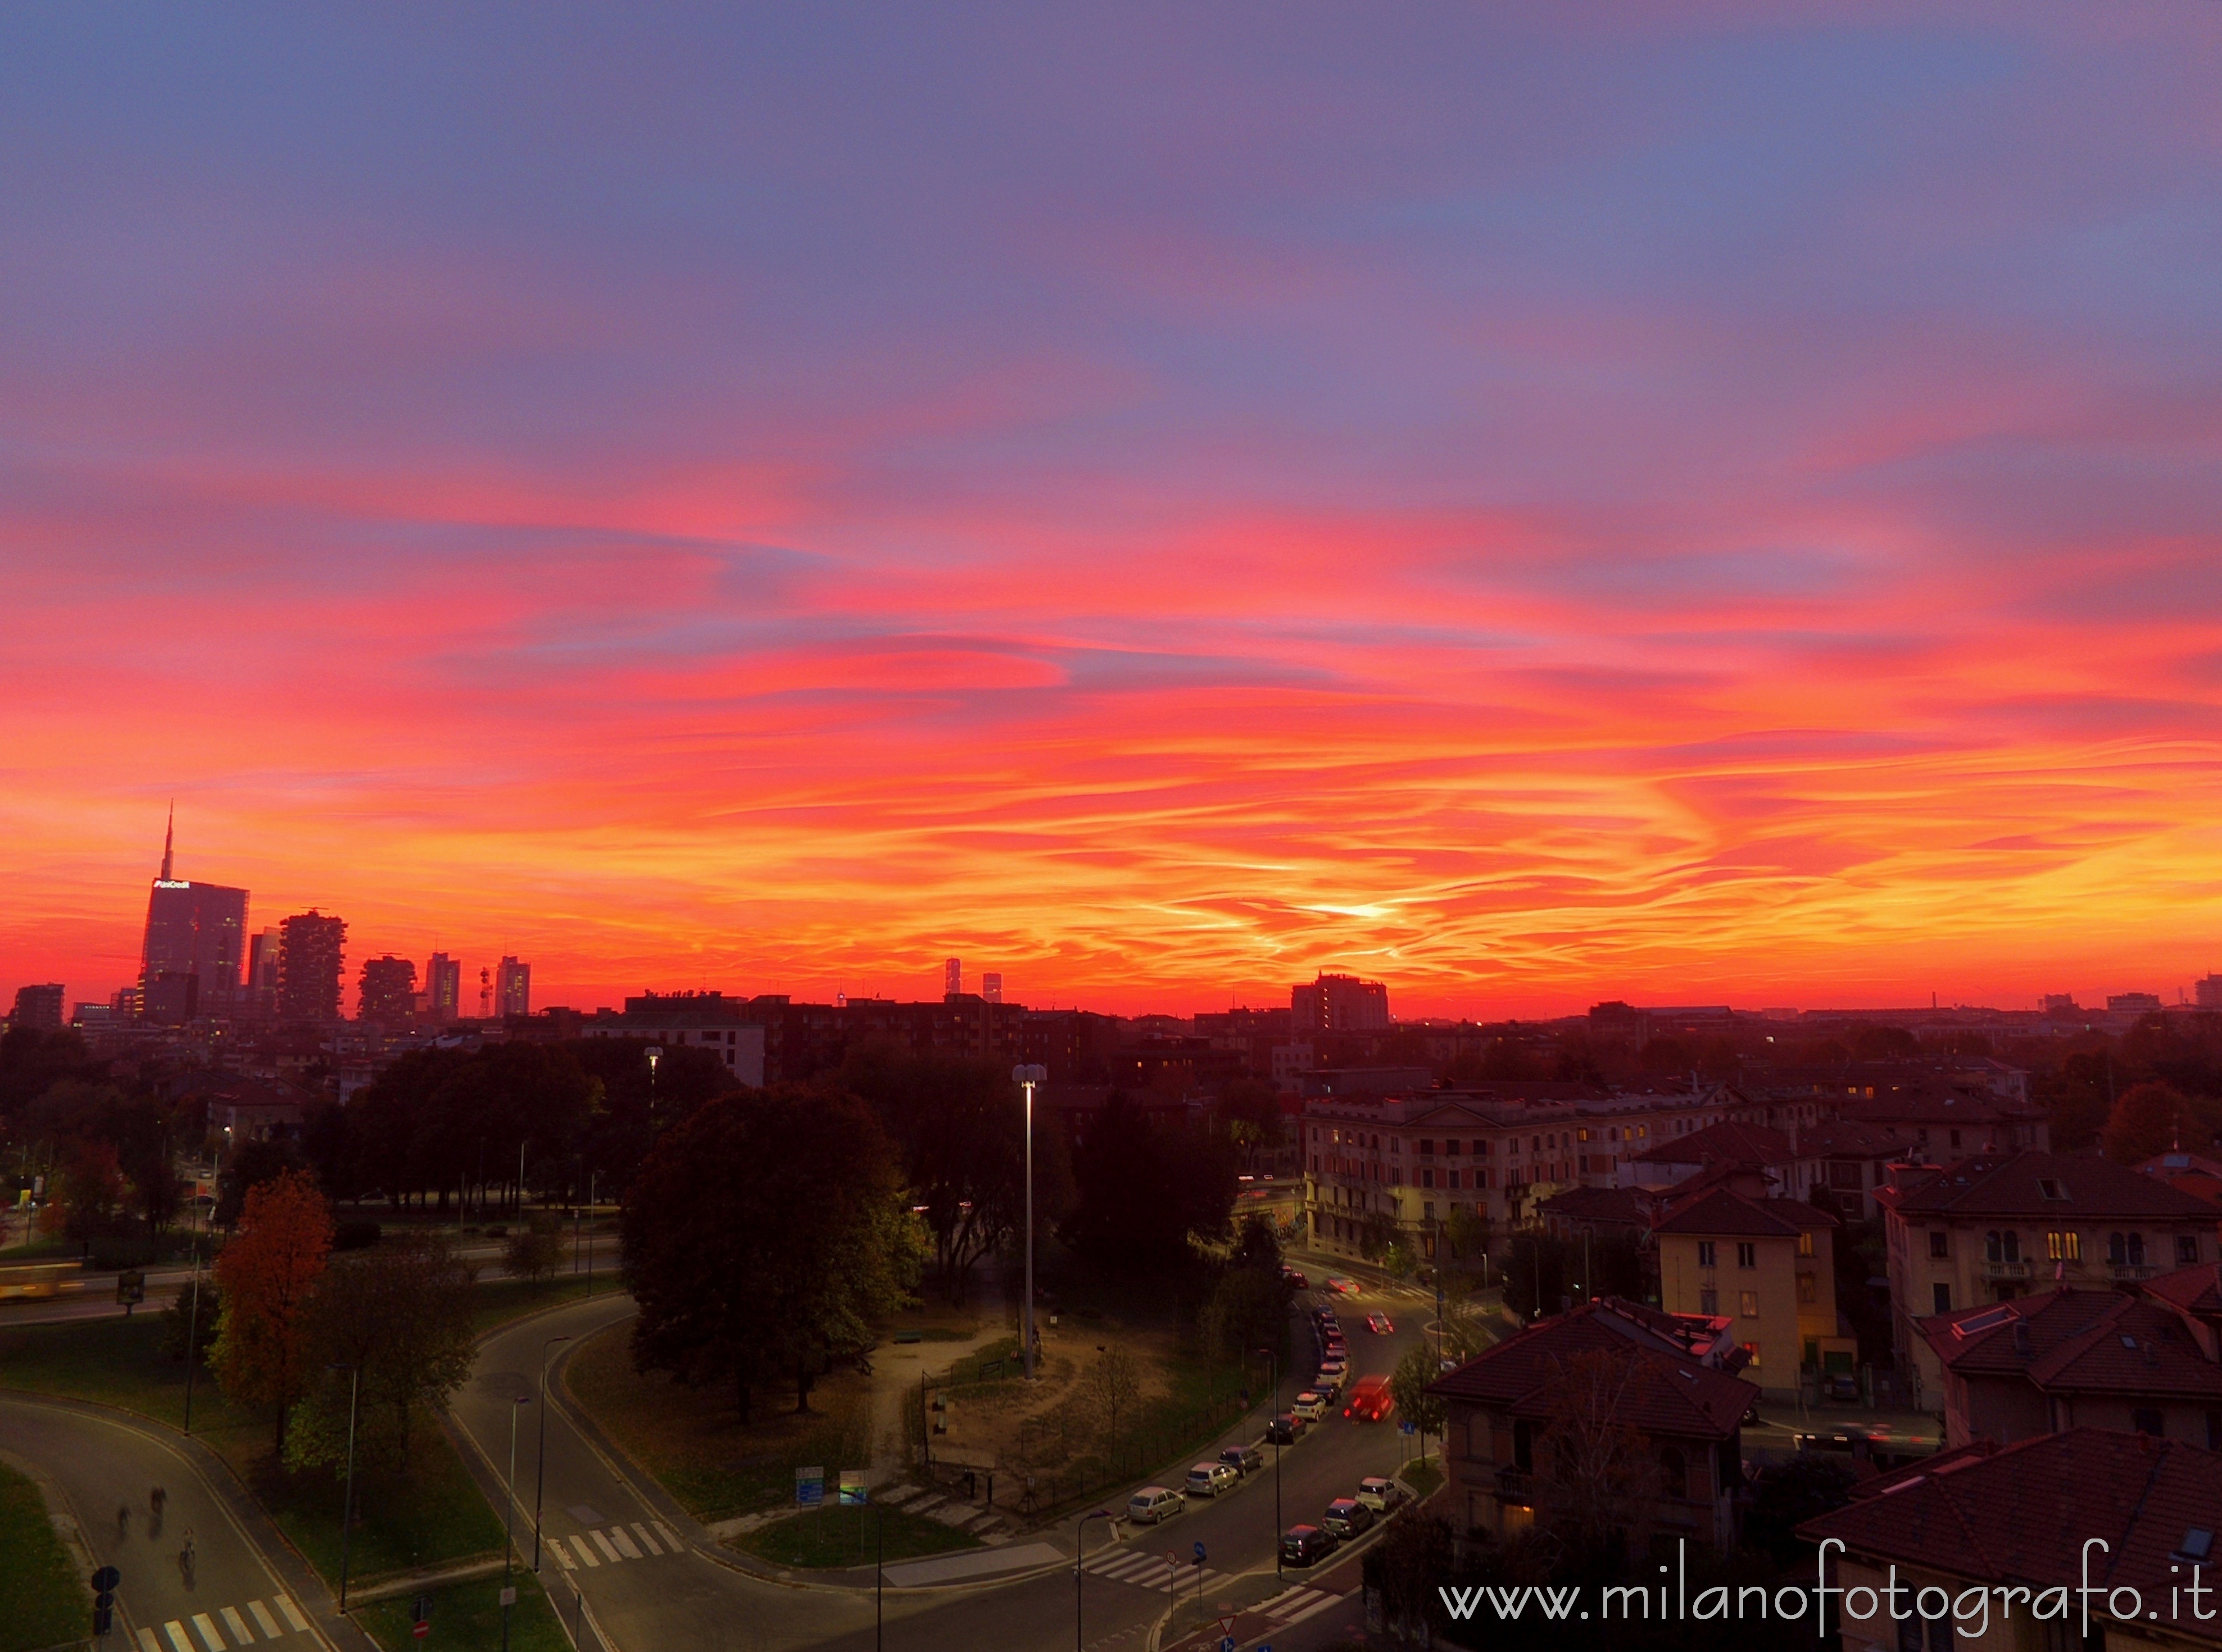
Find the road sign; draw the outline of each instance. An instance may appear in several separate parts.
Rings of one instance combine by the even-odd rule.
[[[1232,1635],[1225,1635],[1219,1643],[1219,1652],[1236,1652],[1237,1643]]]
[[[113,1616],[111,1608],[104,1606],[97,1606],[93,1617],[93,1633],[96,1637],[105,1637],[113,1629]]]
[[[505,1609],[515,1606],[518,1596],[517,1588],[512,1586],[505,1587],[500,1591],[499,1604]]]
[[[1222,1637],[1232,1637],[1237,1619],[1233,1614],[1221,1616],[1218,1620],[1219,1632]]]
[[[838,1504],[842,1506],[864,1505],[869,1503],[869,1493],[865,1480],[867,1470],[839,1470],[837,1494]]]
[[[1398,1427],[1401,1433],[1407,1435],[1412,1435],[1415,1431],[1415,1425],[1409,1419],[1399,1421]]]
[[[414,1624],[412,1632],[415,1638],[421,1640],[429,1637],[430,1625],[428,1621],[420,1619]]]
[[[112,1565],[100,1567],[92,1575],[91,1581],[92,1587],[97,1592],[112,1592],[120,1585],[121,1576],[119,1569]]]
[[[824,1467],[798,1467],[794,1472],[796,1504],[800,1506],[814,1507],[822,1505],[825,1500],[825,1479]]]
[[[420,1623],[428,1623],[431,1614],[432,1599],[429,1592],[420,1592],[414,1601],[411,1614],[414,1621]]]
[[[1206,1548],[1203,1542],[1197,1541],[1193,1545],[1194,1564],[1199,1567],[1204,1565],[1206,1559]]]

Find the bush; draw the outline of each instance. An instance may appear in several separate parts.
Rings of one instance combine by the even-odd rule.
[[[338,1253],[367,1248],[379,1244],[382,1235],[381,1226],[377,1221],[367,1219],[350,1219],[336,1224],[332,1249]]]
[[[194,1325],[194,1289],[190,1280],[180,1287],[175,1297],[161,1315],[160,1351],[173,1364],[185,1360],[189,1331],[197,1329],[198,1353],[204,1362],[217,1333],[222,1297],[211,1270],[204,1272],[200,1281],[197,1329]]]

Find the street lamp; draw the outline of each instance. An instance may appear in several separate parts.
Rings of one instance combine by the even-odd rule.
[[[1036,1085],[1046,1081],[1046,1068],[1038,1065],[1022,1065],[1014,1068],[1011,1077],[1022,1088],[1025,1098],[1025,1213],[1026,1232],[1025,1274],[1025,1307],[1023,1330],[1024,1376],[1030,1381],[1035,1378],[1036,1349],[1034,1285],[1033,1170],[1032,1151],[1033,1096]]]
[[[657,1090],[656,1083],[657,1068],[662,1052],[662,1046],[651,1043],[645,1052],[651,1080],[651,1093],[649,1106],[649,1115],[651,1133],[653,1129]]]
[[[1281,1443],[1277,1439],[1273,1442],[1275,1448],[1275,1517],[1273,1543],[1277,1578],[1282,1574],[1281,1542],[1282,1524],[1281,1482]],[[1269,1347],[1257,1350],[1258,1354],[1268,1360],[1271,1373],[1271,1402],[1269,1410],[1269,1420],[1278,1416],[1278,1379],[1277,1351]]]
[[[352,1497],[355,1459],[355,1445],[360,1372],[359,1366],[353,1364],[332,1364],[326,1368],[332,1371],[346,1370],[350,1374],[350,1398],[346,1465],[346,1485],[343,1498],[342,1541],[342,1563],[338,1608],[343,1615],[346,1611],[351,1542]]]
[[[193,1274],[186,1354],[186,1376],[183,1431],[190,1436],[195,1373],[195,1368],[198,1361],[198,1322],[201,1275],[201,1234],[197,1231],[193,1236]],[[193,1193],[194,1203],[199,1203],[197,1184]],[[212,1209],[209,1219],[212,1222]]]
[[[544,1475],[545,1426],[548,1406],[548,1351],[554,1344],[571,1341],[569,1334],[550,1336],[543,1341],[541,1376],[541,1411],[538,1416],[538,1442],[537,1450],[535,1515],[535,1551],[532,1568],[537,1574],[540,1570],[542,1542],[541,1525]]]
[[[513,1568],[513,1528],[516,1508],[515,1479],[518,1409],[530,1403],[530,1395],[514,1397],[511,1416],[508,1492],[505,1540],[505,1581],[502,1594],[502,1652],[508,1652],[511,1618],[514,1600]]]
[[[1108,1521],[1115,1517],[1109,1509],[1101,1509],[1083,1516],[1076,1530],[1076,1552],[1074,1566],[1076,1586],[1076,1652],[1082,1652],[1082,1596],[1083,1574],[1081,1563],[1084,1555],[1084,1529],[1089,1521],[1098,1519]]]

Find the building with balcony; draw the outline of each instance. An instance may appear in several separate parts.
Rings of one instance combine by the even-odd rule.
[[[1614,1470],[1626,1503],[1629,1535],[1679,1536],[1725,1549],[1736,1542],[1742,1473],[1741,1429],[1755,1416],[1760,1394],[1733,1373],[1741,1354],[1717,1321],[1677,1316],[1607,1297],[1530,1326],[1438,1379],[1429,1390],[1446,1407],[1444,1513],[1460,1531],[1505,1538],[1549,1517],[1575,1465],[1554,1451],[1554,1430],[1601,1423],[1628,1439],[1632,1459]],[[1585,1388],[1579,1378],[1585,1366],[1609,1368],[1610,1381]],[[1610,1416],[1576,1415],[1571,1408],[1596,1404],[1600,1392],[1610,1394]]]
[[[1975,1157],[1945,1167],[1900,1165],[1875,1199],[1884,1210],[1894,1346],[1899,1370],[1915,1372],[1923,1388],[1933,1393],[1943,1369],[1916,1322],[1966,1307],[2014,1300],[2043,1280],[2070,1285],[2119,1286],[2215,1259],[2218,1211],[2204,1200],[2101,1158],[2024,1152]]]
[[[1669,1312],[1729,1320],[1729,1334],[1746,1354],[1741,1375],[1773,1398],[1795,1398],[1801,1372],[1850,1373],[1856,1361],[1856,1341],[1839,1319],[1835,1294],[1833,1238],[1837,1219],[1811,1203],[1767,1196],[1756,1169],[1738,1166],[1721,1171],[1723,1180],[1684,1197],[1654,1221],[1662,1307]]]

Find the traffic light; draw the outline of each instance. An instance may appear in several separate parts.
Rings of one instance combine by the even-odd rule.
[[[113,1611],[116,1590],[121,1580],[120,1571],[113,1565],[101,1567],[92,1575],[91,1582],[95,1593],[93,1621],[93,1632],[96,1637],[104,1637],[112,1631],[114,1624]]]

